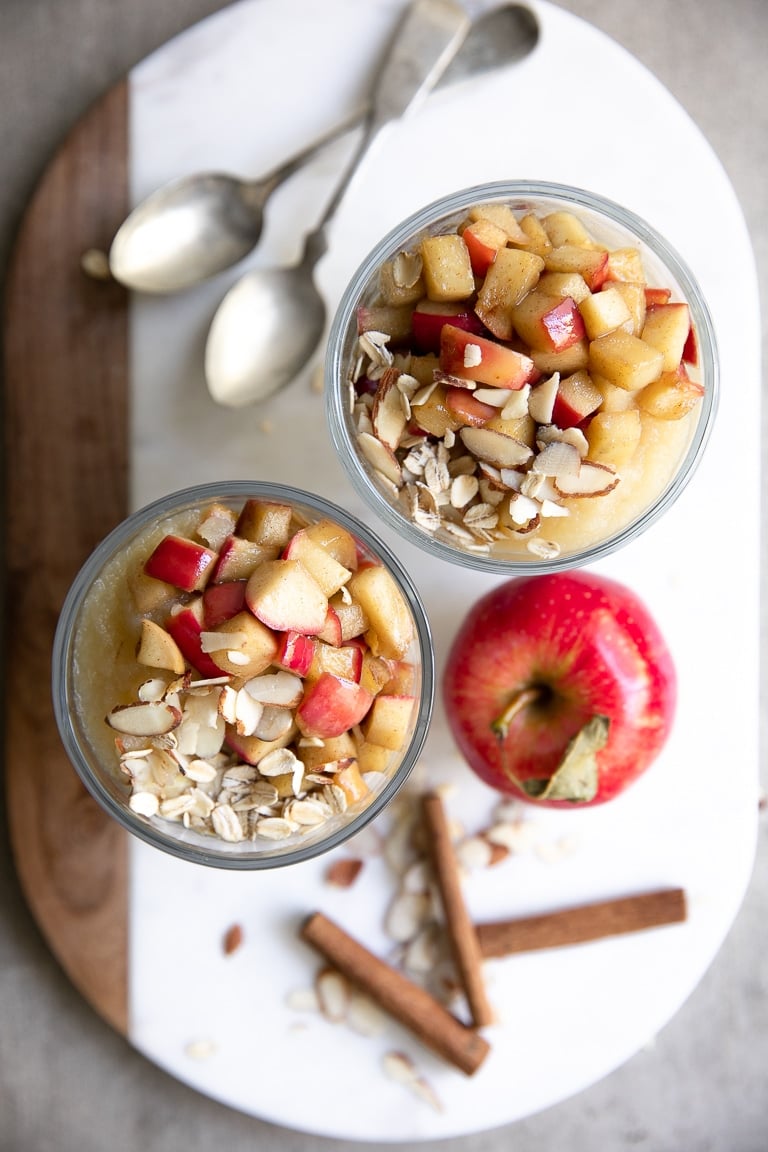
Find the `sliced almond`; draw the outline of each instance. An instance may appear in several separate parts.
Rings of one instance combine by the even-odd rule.
[[[264,708],[263,704],[256,700],[244,689],[240,689],[236,694],[235,715],[235,725],[239,735],[250,736],[254,734],[261,719]]]
[[[569,475],[556,476],[554,482],[558,493],[564,497],[592,497],[605,495],[613,490],[619,482],[620,478],[616,472],[608,466],[596,462],[584,460],[576,475]]]
[[[181,711],[164,701],[154,702],[150,701],[131,705],[119,706],[112,710],[107,717],[107,723],[114,729],[127,735],[151,737],[163,735],[170,732],[180,724],[182,717]]]
[[[393,451],[379,440],[376,436],[366,432],[360,432],[357,437],[357,442],[360,450],[372,467],[379,472],[389,481],[399,487],[402,483],[402,469]]]
[[[578,477],[581,465],[581,458],[578,451],[573,445],[558,441],[554,441],[545,446],[536,456],[533,465],[533,471],[551,477],[557,481],[565,477]]]
[[[343,975],[334,968],[322,968],[316,978],[315,987],[321,1012],[329,1020],[333,1022],[341,1022],[346,1017],[350,996],[350,990],[347,981]]]
[[[294,723],[292,710],[281,706],[268,704],[263,706],[262,714],[255,728],[254,733],[258,738],[267,742],[279,739],[286,735]]]
[[[295,707],[300,701],[303,691],[303,682],[299,676],[283,670],[272,673],[266,673],[250,679],[244,684],[244,689],[254,700],[266,705],[276,705],[286,708]]]
[[[551,422],[554,405],[559,386],[560,378],[559,372],[555,372],[552,376],[532,387],[528,401],[528,412],[537,424],[547,424]]]
[[[539,515],[539,504],[531,498],[520,493],[513,493],[510,497],[508,507],[510,516],[515,526],[519,527],[523,527],[527,525]]]
[[[247,641],[246,633],[236,632],[201,631],[200,636],[201,650],[205,653],[211,653],[231,649],[236,649],[244,647]]]
[[[408,419],[408,414],[403,394],[397,386],[398,370],[393,368],[386,371],[382,377],[375,395],[371,418],[374,435],[383,444],[394,452],[398,447]]]
[[[499,468],[514,468],[528,462],[532,455],[532,449],[524,442],[500,432],[482,427],[477,428],[465,427],[460,430],[460,437],[466,448],[478,458],[494,465]]]
[[[556,441],[572,444],[578,451],[581,457],[586,456],[589,449],[588,440],[580,428],[574,427],[562,429],[550,423],[539,428],[536,434],[537,444],[543,445]]]

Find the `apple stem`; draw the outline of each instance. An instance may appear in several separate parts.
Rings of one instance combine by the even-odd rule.
[[[534,687],[527,687],[515,693],[503,711],[492,723],[492,729],[500,741],[504,741],[508,735],[510,724],[519,713],[541,698],[541,689]]]

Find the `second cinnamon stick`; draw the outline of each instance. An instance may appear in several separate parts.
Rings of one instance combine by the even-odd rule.
[[[637,895],[598,902],[536,916],[479,924],[476,929],[479,946],[484,957],[495,958],[522,952],[576,944],[684,921],[687,916],[685,890],[674,888],[653,891]]]

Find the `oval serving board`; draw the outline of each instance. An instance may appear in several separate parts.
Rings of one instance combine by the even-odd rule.
[[[315,1019],[298,1024],[285,1007],[286,993],[311,979],[313,959],[298,947],[291,927],[302,913],[328,906],[375,951],[384,949],[379,916],[390,891],[381,869],[371,866],[351,893],[329,897],[321,862],[270,876],[235,876],[187,866],[127,840],[85,794],[60,747],[47,697],[28,685],[46,686],[57,612],[72,576],[93,545],[131,508],[176,487],[201,481],[269,474],[360,510],[319,432],[323,403],[306,378],[257,410],[232,413],[211,405],[200,374],[202,339],[216,301],[236,272],[175,300],[131,299],[115,284],[91,281],[79,269],[84,250],[106,247],[129,205],[169,178],[202,168],[262,173],[357,107],[370,70],[404,0],[325,0],[321,19],[314,0],[242,0],[164,46],[91,110],[54,156],[26,213],[10,269],[5,317],[8,586],[7,787],[13,849],[26,898],[52,950],[88,1001],[150,1059],[204,1093],[276,1123],[345,1139],[407,1141],[454,1136],[507,1123],[571,1095],[630,1057],[687,997],[716,951],[739,906],[751,867],[757,798],[756,700],[744,700],[741,682],[757,682],[757,560],[758,436],[739,416],[759,390],[759,315],[746,286],[755,281],[748,239],[730,186],[702,136],[660,84],[613,42],[552,4],[534,2],[543,30],[537,53],[514,69],[453,92],[441,92],[380,141],[345,198],[318,278],[331,308],[369,244],[398,218],[458,185],[511,176],[561,180],[601,191],[652,220],[693,266],[716,320],[724,378],[723,400],[708,457],[675,508],[644,537],[599,567],[636,588],[656,613],[678,661],[682,686],[678,727],[657,768],[608,810],[539,816],[543,836],[582,842],[564,862],[517,857],[468,890],[479,916],[520,915],[665,885],[683,885],[691,900],[689,921],[673,930],[502,961],[489,972],[494,1000],[510,1026],[492,1029],[492,1059],[470,1082],[432,1063],[428,1071],[446,1107],[436,1113],[381,1079],[378,1048]],[[322,156],[275,197],[256,262],[290,259],[345,163],[349,140]],[[571,67],[579,58],[584,99],[601,103],[613,152],[586,149],[577,132],[553,142],[512,117],[535,89],[542,122],[557,123],[558,87],[542,81]],[[719,590],[724,575],[710,546],[712,501],[721,491],[718,463],[738,435],[742,450],[743,496],[729,515],[746,548],[726,611]],[[422,591],[435,629],[438,669],[457,620],[488,582],[456,570],[447,588],[444,569],[405,545],[400,550]],[[466,820],[479,819],[492,800],[457,761],[438,707],[424,758],[429,775],[458,783]],[[713,786],[723,763],[732,761],[732,733],[716,713],[700,724],[711,661],[741,669],[740,686],[722,685],[722,708],[738,707],[745,733],[727,794]],[[349,1086],[350,1106],[342,1117],[308,1073],[302,1103],[268,1072],[283,1060],[298,1072],[331,1063]],[[727,229],[729,248],[711,246],[697,216],[653,173],[683,168],[701,211]],[[271,973],[271,994],[259,1008],[260,1052],[239,1020],[256,972]],[[643,164],[620,127],[628,118],[644,125],[654,143],[654,168]],[[587,1030],[567,992],[564,963],[596,1007]],[[234,958],[224,958],[218,942],[234,918],[242,919],[246,942]],[[220,990],[210,1011],[189,1019],[185,1008],[213,981]],[[546,1005],[515,995],[522,979],[548,988]],[[151,974],[178,954],[173,986],[158,987]],[[282,116],[255,120],[251,110],[273,103],[278,91]],[[417,151],[421,162],[406,180],[390,178]],[[291,86],[284,85],[284,60],[294,60]],[[738,407],[727,381],[739,380]],[[742,285],[736,316],[732,283]]]

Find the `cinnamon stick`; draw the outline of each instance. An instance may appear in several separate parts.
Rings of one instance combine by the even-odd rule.
[[[473,1022],[477,1028],[493,1023],[493,1014],[486,992],[483,973],[483,957],[475,928],[464,901],[459,868],[442,799],[437,793],[428,793],[421,799],[429,850],[444,913],[448,935],[459,978],[467,1000]]]
[[[672,888],[589,904],[531,917],[477,924],[476,932],[481,952],[485,958],[494,958],[527,951],[570,945],[684,921],[687,913],[684,889]]]
[[[473,1075],[491,1050],[488,1042],[473,1029],[462,1024],[438,1001],[425,990],[377,957],[322,913],[316,911],[303,925],[300,933],[303,939],[315,948],[336,968],[372,998],[378,1005],[411,1031],[424,1044],[468,1075]]]

